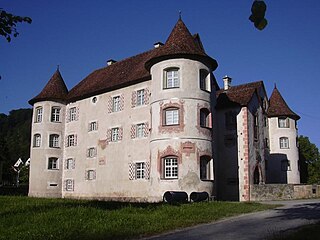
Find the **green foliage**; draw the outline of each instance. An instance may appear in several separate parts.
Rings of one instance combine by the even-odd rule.
[[[255,0],[252,5],[251,10],[251,15],[249,18],[250,21],[253,22],[255,27],[260,30],[263,30],[266,26],[268,22],[267,21],[265,18],[265,14],[267,7],[264,1],[261,1]]]
[[[93,201],[85,201],[61,199],[41,199],[22,197],[0,197],[0,236],[0,240],[4,239],[8,240],[13,239],[62,239],[134,239],[176,229],[217,220],[222,218],[255,211],[259,211],[273,208],[276,206],[253,203],[208,202],[188,204],[174,205],[159,203],[128,203]]]
[[[4,9],[0,8],[0,35],[4,36],[9,43],[11,40],[11,35],[13,35],[13,37],[17,37],[19,34],[16,29],[17,23],[20,23],[25,22],[31,24],[32,20],[30,17],[26,17],[16,16],[3,10]]]
[[[3,161],[4,164],[3,169],[3,180],[9,182],[14,181],[16,173],[12,171],[12,166],[20,157],[24,162],[29,158],[30,154],[31,125],[32,113],[32,109],[11,110],[8,116],[4,114],[0,114],[0,161]],[[23,171],[22,176],[26,176],[29,174],[24,172]]]
[[[307,166],[308,173],[307,182],[310,184],[320,184],[320,155],[319,150],[315,144],[311,143],[308,137],[303,136],[299,136],[298,140],[299,142],[299,157],[301,162],[306,164]]]

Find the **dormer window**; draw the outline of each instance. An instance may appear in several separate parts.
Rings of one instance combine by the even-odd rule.
[[[178,68],[169,68],[164,71],[164,84],[163,88],[165,89],[174,88],[178,88],[180,87],[180,83],[179,70]]]
[[[289,128],[290,126],[289,122],[289,118],[284,117],[280,118],[279,116],[278,121],[278,127],[281,128]]]

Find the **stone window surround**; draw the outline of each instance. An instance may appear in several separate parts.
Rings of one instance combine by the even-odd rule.
[[[210,109],[210,105],[207,103],[203,104],[199,104],[198,102],[197,107],[197,124],[196,128],[198,129],[198,132],[210,137],[211,137],[212,125],[212,115]],[[209,112],[208,119],[209,123],[209,127],[201,126],[200,118],[201,110],[201,109],[205,109]]]
[[[166,149],[160,152],[161,151],[158,151],[157,164],[157,168],[158,172],[160,175],[160,179],[163,180],[177,180],[179,177],[179,166],[182,162],[182,154],[180,150],[175,150],[170,144]],[[178,172],[178,177],[176,178],[165,178],[164,171],[164,166],[163,162],[165,157],[175,157],[177,158]]]
[[[172,132],[176,133],[183,132],[184,130],[185,125],[184,122],[184,113],[185,115],[184,106],[184,100],[179,100],[178,104],[177,102],[174,103],[170,101],[169,103],[164,104],[162,100],[160,103],[160,118],[159,133],[172,133]],[[177,108],[179,111],[179,124],[175,125],[165,125],[165,110],[169,108]]]

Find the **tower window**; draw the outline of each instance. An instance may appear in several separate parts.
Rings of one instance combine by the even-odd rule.
[[[49,137],[49,147],[54,148],[59,148],[59,135],[57,134],[51,134]]]
[[[278,118],[278,127],[281,128],[288,128],[290,127],[289,122],[289,118]]]
[[[163,125],[178,125],[179,123],[179,109],[177,108],[169,108],[164,110],[164,121],[165,119],[164,123],[166,123]]]
[[[41,135],[39,134],[35,134],[33,140],[33,147],[40,147],[41,143]]]
[[[286,137],[281,137],[279,140],[281,150],[282,149],[288,149],[289,147],[289,139]]]
[[[175,88],[179,88],[180,86],[179,69],[177,68],[170,68],[164,71],[164,89]]]
[[[60,116],[61,108],[59,107],[52,107],[51,112],[51,122],[60,122]]]
[[[37,123],[42,122],[43,108],[41,107],[37,107],[35,111],[35,122]]]

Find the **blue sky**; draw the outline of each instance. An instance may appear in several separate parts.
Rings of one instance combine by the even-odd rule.
[[[207,53],[218,61],[219,65],[215,73],[218,83],[222,86],[222,77],[229,74],[233,79],[233,85],[260,80],[264,81],[269,97],[275,83],[291,109],[301,116],[299,123],[299,133],[308,137],[320,148],[320,78],[320,16],[320,1],[316,0],[295,1],[289,0],[274,1],[266,0],[268,25],[264,31],[256,30],[248,19],[252,0],[231,0],[227,1],[215,0],[163,0],[159,1],[145,0],[108,1],[104,0],[52,0],[1,0],[0,7],[17,15],[32,17],[33,21],[32,25],[26,24],[18,24],[19,37],[8,44],[4,38],[0,38],[0,73],[2,77],[0,81],[0,113],[8,114],[9,110],[30,107],[26,102],[40,92],[60,64],[61,73],[69,89],[94,70],[103,67],[108,59],[120,60],[151,49],[156,41],[165,41],[179,17],[179,10],[182,10],[182,18],[191,33],[199,33]]]

